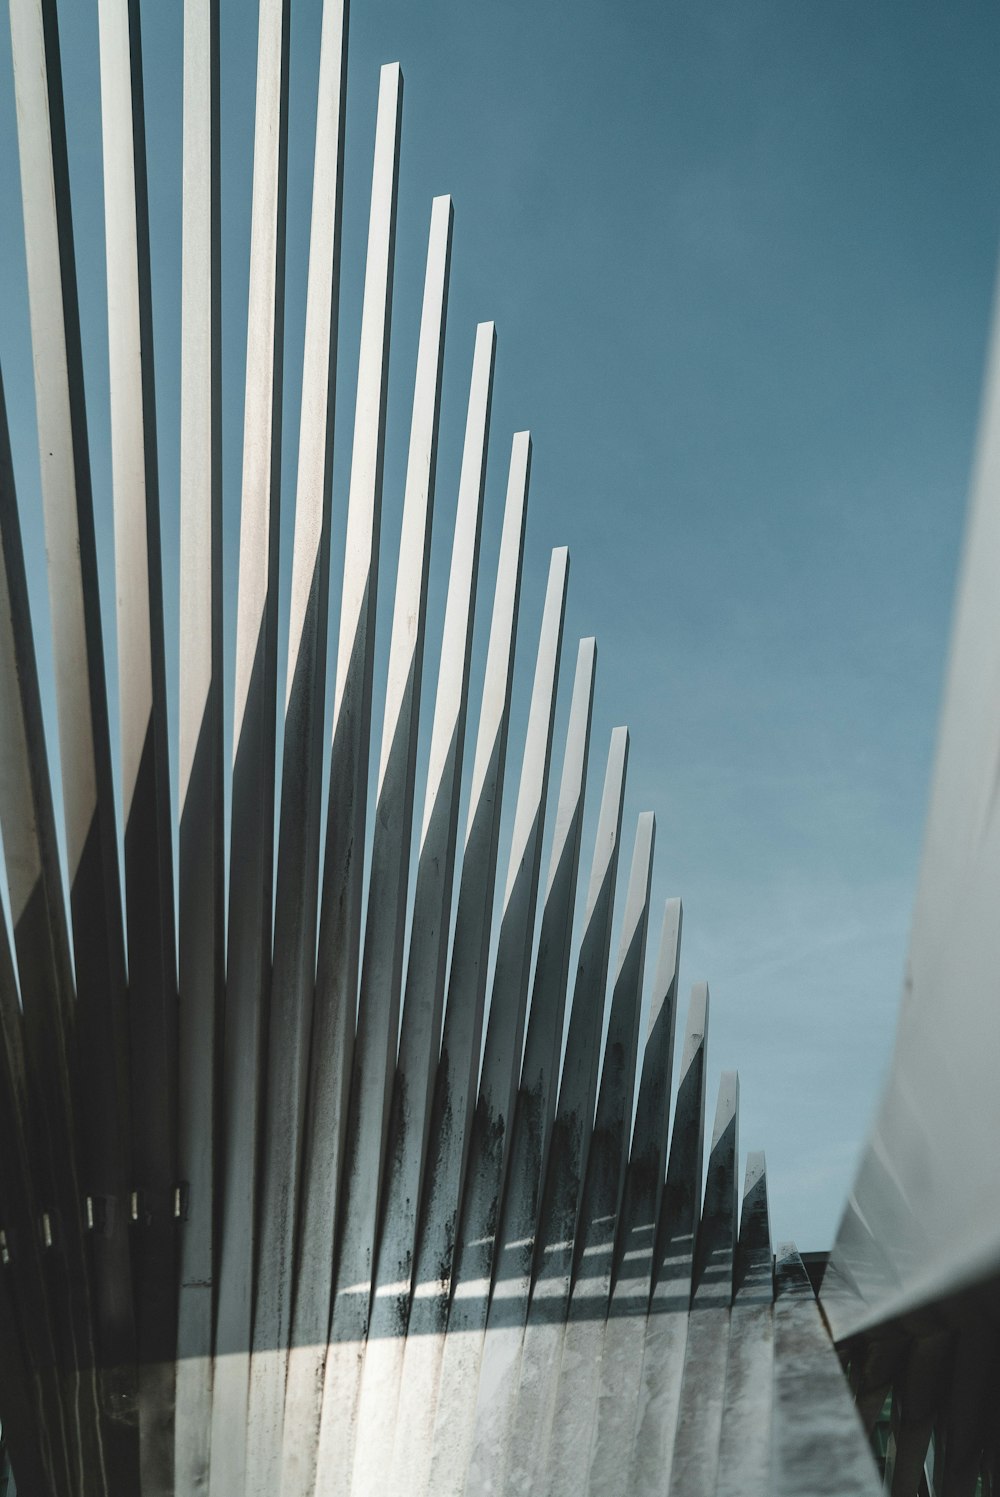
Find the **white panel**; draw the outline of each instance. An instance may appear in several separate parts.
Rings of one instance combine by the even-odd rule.
[[[386,692],[352,1084],[345,1150],[338,1276],[326,1364],[320,1436],[317,1492],[330,1497],[350,1491],[364,1345],[368,1330],[389,1110],[398,1041],[403,946],[406,921],[424,635],[452,220],[451,199],[439,196],[432,209]]]
[[[278,1479],[294,1283],[293,1272],[315,967],[330,567],[330,524],[339,287],[347,12],[345,0],[325,0],[322,23],[293,550],[267,1066],[267,1097],[261,1164],[261,1202],[247,1432],[248,1491],[272,1494]]]
[[[496,1228],[502,1206],[509,1128],[521,1053],[533,940],[569,563],[568,553],[563,547],[552,554],[518,791],[476,1111],[474,1116],[453,1278],[452,1299],[441,1373],[430,1488],[434,1494],[462,1493],[473,1442],[478,1376],[492,1280]]]
[[[530,437],[518,432],[513,442],[457,908],[441,1054],[435,1086],[421,1227],[416,1254],[415,1286],[404,1357],[389,1490],[401,1497],[414,1497],[428,1488],[437,1392],[447,1315],[452,1261],[479,1059],[516,638],[530,463]]]
[[[313,1491],[324,1365],[333,1286],[333,1252],[340,1221],[338,1211],[357,996],[381,512],[385,422],[403,76],[397,63],[381,69],[372,183],[335,690],[328,821],[323,875],[311,1066],[311,1095],[305,1140],[302,1233],[286,1397],[286,1431],[282,1456],[281,1491],[289,1495]]]
[[[386,1198],[358,1414],[358,1436],[353,1475],[354,1492],[378,1491],[387,1478],[408,1319],[417,1215],[424,1173],[432,1096],[440,1039],[467,713],[469,669],[476,598],[484,484],[495,347],[494,325],[484,322],[477,331],[432,733],[422,829],[417,869],[403,1010],[387,1151]]]
[[[257,1158],[263,1102],[261,1080],[264,1017],[270,978],[274,830],[277,610],[281,391],[279,387],[284,329],[284,268],[289,0],[260,0],[251,231],[234,703],[228,939],[222,1143],[225,1162],[220,1205],[220,1246],[211,1458],[211,1497],[242,1497],[244,1486],[257,1201]]]
[[[846,1208],[823,1289],[823,1304],[838,1339],[997,1271],[1000,1254],[1000,1097],[994,1080],[1000,1068],[1000,1027],[996,1022],[996,975],[1000,967],[1000,928],[994,894],[1000,882],[1000,798],[997,794],[1000,725],[1000,317],[995,317],[925,837],[895,1048],[889,1078]]]
[[[210,1452],[215,1260],[215,1192],[218,1169],[215,1149],[217,1037],[224,992],[223,708],[222,690],[221,313],[219,203],[219,25],[217,0],[186,0],[184,18],[184,140],[181,324],[179,762],[179,950],[178,1178],[185,1183],[185,1215],[180,1240],[175,1446],[175,1483],[179,1490],[195,1492],[207,1484]]]

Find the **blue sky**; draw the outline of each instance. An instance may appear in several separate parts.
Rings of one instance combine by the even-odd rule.
[[[479,639],[481,658],[511,431],[531,428],[534,455],[511,773],[516,773],[550,547],[566,542],[572,554],[566,661],[582,633],[599,637],[591,811],[612,726],[632,729],[626,857],[639,810],[658,814],[654,932],[667,894],[684,896],[683,995],[697,977],[712,985],[709,1113],[720,1069],[741,1070],[743,1146],[767,1150],[775,1231],[808,1249],[828,1246],[888,1055],[915,882],[1000,226],[1000,16],[987,1],[711,0],[707,4],[609,0],[355,0],[352,16],[333,601],[336,611],[378,64],[399,58],[406,76],[383,542],[382,603],[390,606],[430,197],[451,191],[456,212],[427,666],[435,662],[475,322],[496,319],[498,350]],[[170,680],[176,680],[177,451],[181,6],[143,3]],[[65,0],[61,7],[78,251],[109,652],[114,646],[96,5]],[[223,0],[224,338],[228,625],[234,621],[255,44],[254,7]],[[9,47],[0,27],[0,338],[43,662],[48,647]],[[284,576],[288,579],[320,0],[294,0],[290,141]]]

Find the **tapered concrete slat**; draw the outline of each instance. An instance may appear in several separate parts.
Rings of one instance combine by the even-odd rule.
[[[794,1244],[785,1243],[777,1247],[775,1274],[774,1335],[775,1365],[771,1488],[772,1497],[792,1497],[806,1491],[818,1497],[862,1497],[874,1497],[882,1485],[851,1400],[835,1349],[824,1324],[810,1282]]]
[[[709,997],[707,983],[698,983],[692,990],[657,1237],[655,1278],[646,1328],[632,1457],[631,1488],[638,1494],[660,1493],[668,1485],[679,1406],[693,1278],[695,1245],[700,1213],[704,1135],[704,1097]]]
[[[551,1134],[536,1239],[536,1267],[522,1351],[508,1484],[513,1492],[531,1492],[545,1472],[554,1408],[565,1318],[569,1300],[574,1241],[581,1180],[593,1117],[597,1063],[607,982],[629,736],[624,727],[613,730],[603,789],[557,1107]]]
[[[400,1040],[386,1153],[385,1205],[359,1403],[358,1434],[353,1474],[354,1492],[379,1491],[388,1476],[409,1309],[417,1214],[426,1164],[430,1112],[440,1039],[468,701],[468,680],[477,587],[483,496],[496,337],[492,323],[483,323],[477,330],[430,750],[422,829],[417,868]]]
[[[242,1497],[244,1490],[257,1205],[257,1163],[263,1099],[261,1074],[271,962],[276,706],[277,605],[287,151],[289,0],[260,0],[254,150],[234,699],[228,933],[221,1139],[225,1163],[219,1205],[219,1258],[211,1448],[211,1497]]]
[[[763,1153],[751,1152],[747,1157],[730,1328],[723,1412],[715,1497],[769,1497],[774,1357],[773,1310],[773,1273],[765,1162]]]
[[[655,836],[655,819],[650,812],[639,817],[626,899],[594,1129],[588,1154],[577,1236],[574,1274],[564,1340],[549,1453],[549,1488],[554,1497],[586,1490],[595,1429],[619,1206],[628,1151],[628,1128],[631,1121]]]
[[[129,991],[133,1189],[138,1193],[139,1230],[133,1233],[139,1359],[140,1460],[143,1485],[152,1493],[174,1490],[172,1423],[177,1319],[175,1189],[177,1181],[176,1137],[177,995],[155,401],[140,17],[137,0],[98,0],[108,309],[110,411],[118,638],[120,755],[123,803],[125,896]]]
[[[492,1280],[496,1230],[502,1207],[504,1173],[518,1064],[521,1054],[534,933],[552,739],[569,568],[568,551],[560,547],[551,558],[515,814],[477,1103],[474,1116],[453,1278],[453,1289],[442,1365],[431,1472],[431,1491],[441,1495],[464,1491],[474,1437],[478,1376]],[[474,1470],[468,1476],[474,1487],[478,1477]]]
[[[130,1414],[136,1409],[135,1350],[127,1203],[131,1184],[128,1051],[124,945],[102,635],[57,14],[55,0],[11,0],[10,11],[43,510],[44,514],[64,818],[77,991],[77,1034],[82,1067],[93,1082],[81,1095],[84,1182],[103,1224],[93,1243],[98,1337],[104,1364],[114,1369],[113,1398],[121,1416],[111,1465],[134,1480],[138,1445]]]
[[[721,1077],[697,1248],[695,1280],[689,1319],[683,1378],[671,1471],[671,1484],[679,1497],[714,1497],[718,1469],[730,1335],[730,1324],[737,1225],[737,1188],[739,1081],[735,1072],[724,1072]]]
[[[516,1410],[522,1338],[529,1304],[536,1223],[555,1094],[569,969],[573,911],[576,893],[586,783],[596,661],[596,642],[590,637],[579,642],[576,667],[520,1083],[514,1107],[499,1253],[495,1262],[477,1400],[475,1438],[469,1479],[476,1482],[485,1472],[496,1490],[502,1490]]]
[[[432,208],[387,682],[359,1002],[358,1029],[346,1133],[338,1275],[324,1379],[317,1490],[329,1497],[349,1493],[357,1428],[357,1404],[369,1318],[389,1114],[398,1040],[403,948],[406,921],[427,592],[452,225],[451,199],[439,196]]]
[[[640,1380],[647,1311],[652,1286],[657,1224],[662,1194],[668,1132],[675,1034],[682,911],[680,899],[669,899],[665,906],[643,1058],[631,1150],[619,1219],[617,1257],[602,1358],[590,1477],[591,1488],[598,1493],[618,1481],[630,1458]]]
[[[176,1487],[181,1491],[204,1491],[209,1477],[216,1249],[215,1208],[219,1163],[216,1152],[217,1086],[225,980],[224,919],[221,400],[221,279],[219,142],[219,0],[186,0],[184,14],[184,138],[181,320],[179,761],[178,1046],[178,1172],[184,1199],[179,1251],[178,1345],[174,1442]]]
[[[255,1273],[253,1351],[251,1359],[247,1433],[247,1491],[274,1493],[279,1479],[287,1361],[294,1287],[293,1270],[315,970],[330,567],[331,500],[339,295],[348,14],[346,0],[327,0],[323,7],[293,550],[267,1062],[267,1088],[261,1161],[261,1224]]]
[[[439,1376],[448,1311],[452,1262],[480,1050],[517,627],[530,464],[530,436],[525,432],[515,435],[513,442],[457,906],[445,1018],[429,1131],[430,1166],[425,1174],[422,1220],[415,1258],[416,1268],[394,1439],[389,1491],[406,1497],[427,1491]]]
[[[334,1245],[340,1226],[337,1203],[345,1141],[357,997],[373,669],[398,168],[403,79],[397,63],[381,69],[358,374],[334,708],[328,820],[322,887],[315,1004],[313,1018],[310,1095],[304,1158],[302,1234],[286,1401],[291,1432],[282,1449],[282,1492],[296,1494],[312,1491],[332,1290]]]

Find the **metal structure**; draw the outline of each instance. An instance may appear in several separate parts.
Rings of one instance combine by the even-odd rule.
[[[925,837],[895,1049],[887,1082],[841,1223],[822,1291],[824,1310],[844,1352],[865,1424],[871,1429],[887,1399],[892,1413],[885,1488],[897,1497],[919,1490],[963,1496],[1000,1490],[1000,1100],[995,1083],[1000,1056],[996,974],[1000,969],[1000,931],[994,914],[1000,869],[1000,804],[997,797],[997,766],[1000,761],[1000,643],[996,626],[1000,547],[1000,320],[995,319],[987,366],[978,445]]]
[[[682,908],[666,905],[644,1041],[640,1036],[655,824],[643,814],[634,833],[619,947],[611,963],[629,736],[617,728],[605,763],[595,847],[582,848],[597,647],[587,638],[561,670],[569,553],[552,552],[519,776],[507,770],[531,450],[528,433],[514,435],[479,714],[468,724],[495,346],[492,324],[476,329],[438,679],[423,691],[429,561],[452,230],[450,199],[432,204],[385,700],[372,701],[403,75],[395,64],[380,74],[336,664],[327,664],[347,34],[347,0],[324,0],[280,780],[278,785],[278,570],[290,0],[260,0],[232,764],[223,766],[218,0],[184,0],[179,822],[172,826],[139,4],[99,0],[121,742],[110,743],[56,0],[9,0],[58,711],[60,796],[51,790],[5,409],[0,385],[0,823],[13,922],[0,933],[0,1417],[21,1497],[554,1493],[861,1497],[879,1483],[811,1283],[793,1246],[772,1253],[763,1155],[749,1154],[740,1212],[737,1077],[723,1076],[707,1158],[704,1141],[708,987],[694,987],[671,1108]],[[557,791],[549,795],[557,692],[565,675],[572,695]],[[573,936],[581,854],[590,859],[582,930]],[[501,886],[501,808],[511,795],[516,805]],[[426,784],[416,785],[420,721],[431,724]],[[324,787],[323,716],[333,675],[332,748]],[[66,901],[53,806],[65,815]],[[998,1241],[995,1195],[984,1225],[986,1250]]]

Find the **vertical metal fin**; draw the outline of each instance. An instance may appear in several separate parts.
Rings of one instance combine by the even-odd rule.
[[[339,1225],[339,1204],[357,996],[380,529],[399,150],[403,80],[398,64],[383,66],[380,82],[358,376],[334,709],[328,826],[323,875],[303,1193],[303,1224],[286,1402],[293,1435],[283,1443],[282,1493],[311,1493],[316,1473],[316,1440],[331,1302],[334,1246]]]
[[[705,1077],[709,999],[708,985],[700,982],[692,990],[657,1237],[654,1284],[646,1327],[631,1474],[634,1491],[643,1495],[661,1492],[668,1483],[680,1396],[694,1268],[694,1253],[700,1213],[704,1137]]]
[[[5,919],[0,914],[0,1118],[5,1126],[0,1161],[0,1194],[7,1251],[16,1242],[15,1276],[0,1266],[3,1294],[15,1289],[9,1309],[14,1348],[22,1337],[30,1374],[37,1378],[38,1407],[26,1416],[24,1447],[30,1470],[46,1470],[53,1485],[67,1487],[66,1464],[74,1447],[101,1462],[88,1282],[76,1206],[79,1199],[75,1165],[72,1061],[74,1046],[71,982],[26,582],[3,387],[0,377],[0,822],[23,1004],[20,1009]],[[66,1243],[45,1279],[38,1261],[38,1223],[43,1209],[67,1211]],[[15,1302],[24,1319],[18,1332]]]
[[[774,1361],[773,1306],[773,1266],[764,1153],[750,1152],[747,1157],[730,1331],[716,1493],[716,1497],[769,1497]]]
[[[259,0],[258,46],[234,701],[227,979],[224,1044],[222,1139],[224,1166],[220,1204],[220,1245],[211,1448],[211,1497],[242,1497],[244,1490],[257,1205],[257,1160],[262,1111],[262,1047],[266,1029],[271,957],[275,774],[277,616],[287,158],[289,0]]]
[[[671,1477],[681,1492],[690,1492],[693,1497],[714,1497],[721,1437],[728,1354],[737,1224],[737,1182],[739,1081],[735,1072],[724,1072],[721,1078],[697,1249],[695,1276]]]
[[[575,1250],[575,1267],[565,1332],[549,1456],[551,1491],[556,1494],[581,1492],[586,1486],[594,1433],[621,1192],[628,1153],[628,1129],[631,1122],[655,837],[655,820],[651,812],[639,817],[628,885],[594,1129],[588,1151]]]
[[[426,1166],[431,1104],[440,1040],[468,700],[468,682],[476,596],[487,446],[496,339],[492,323],[482,323],[477,330],[423,814],[400,1037],[386,1151],[385,1203],[359,1404],[353,1487],[358,1494],[379,1490],[387,1479],[409,1310],[418,1205]]]
[[[337,1283],[327,1354],[320,1433],[318,1494],[349,1493],[357,1427],[357,1402],[368,1329],[387,1131],[399,1033],[399,1008],[407,902],[426,606],[452,224],[451,199],[439,196],[432,209],[384,715],[352,1083],[346,1131]]]
[[[598,1493],[618,1481],[629,1460],[638,1398],[647,1312],[652,1285],[656,1239],[666,1157],[673,1064],[682,915],[680,899],[666,901],[642,1064],[631,1149],[618,1225],[616,1260],[600,1373],[600,1387],[589,1485]]]
[[[92,1083],[81,1095],[84,1185],[100,1206],[104,1226],[93,1244],[97,1324],[104,1396],[118,1416],[106,1444],[109,1467],[125,1482],[137,1483],[135,1335],[126,1203],[130,1186],[129,1059],[120,881],[77,290],[56,0],[11,0],[10,11],[42,495],[45,527],[64,817],[77,992],[77,1036],[81,1067]]]
[[[346,0],[327,0],[323,7],[293,551],[273,946],[260,1185],[260,1229],[255,1273],[254,1324],[246,1436],[248,1491],[274,1493],[279,1479],[288,1346],[291,1332],[295,1246],[315,972],[330,566],[331,501],[339,298],[348,11]]]
[[[518,432],[513,442],[457,907],[445,1019],[428,1142],[431,1166],[426,1172],[421,1223],[416,1252],[415,1287],[405,1351],[389,1489],[401,1497],[415,1497],[428,1489],[438,1382],[448,1310],[452,1261],[480,1049],[517,627],[530,464],[530,437]]]
[[[140,17],[137,0],[98,0],[107,266],[112,478],[114,503],[121,759],[131,1051],[133,1187],[141,1196],[140,1225],[133,1235],[139,1360],[140,1460],[144,1491],[168,1495],[174,1486],[172,1426],[177,1327],[175,1190],[177,1131],[176,1099],[177,999],[156,429]]]
[[[544,1479],[553,1419],[565,1317],[569,1301],[578,1204],[593,1118],[598,1055],[605,1002],[629,741],[626,727],[613,730],[605,775],[557,1107],[551,1132],[536,1240],[535,1274],[523,1346],[509,1481],[512,1491],[533,1491]]]
[[[80,1078],[76,1066],[75,1003],[32,631],[2,388],[0,386],[0,819],[11,907],[11,924],[20,982],[27,1089],[33,1105],[28,1139],[31,1167],[43,1212],[59,1224],[62,1241],[52,1277],[58,1285],[57,1324],[61,1332],[65,1401],[80,1464],[92,1471],[97,1490],[105,1490],[106,1479],[91,1300],[90,1267],[85,1249],[81,1186],[76,1148]]]
[[[566,548],[552,552],[508,865],[477,1105],[472,1123],[466,1181],[464,1186],[450,1310],[441,1372],[430,1489],[436,1493],[462,1492],[472,1450],[479,1368],[488,1311],[497,1226],[501,1214],[509,1129],[521,1051],[532,954],[554,718],[569,567]]]
[[[217,1147],[218,1088],[225,976],[224,921],[221,400],[221,290],[219,142],[219,0],[186,0],[184,14],[184,138],[181,333],[179,759],[179,883],[178,928],[179,1048],[178,1067],[178,1176],[186,1200],[179,1245],[178,1349],[174,1440],[176,1489],[196,1493],[207,1488],[210,1460],[213,1334],[215,1310]]]
[[[501,1490],[513,1433],[523,1332],[528,1310],[538,1209],[555,1096],[565,1004],[581,839],[596,661],[596,642],[591,638],[580,640],[535,970],[520,1085],[514,1105],[499,1251],[495,1259],[479,1385],[472,1469],[487,1469],[496,1488]]]

